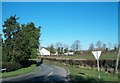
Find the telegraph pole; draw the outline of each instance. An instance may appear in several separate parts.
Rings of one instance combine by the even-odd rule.
[[[118,47],[118,52],[117,56],[116,65],[115,72],[118,73],[118,68],[120,55],[120,47]]]

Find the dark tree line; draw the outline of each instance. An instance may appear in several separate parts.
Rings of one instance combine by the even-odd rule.
[[[26,24],[20,24],[18,21],[19,18],[16,18],[15,14],[14,16],[12,16],[5,20],[7,21],[4,21],[3,28],[4,38],[5,38],[2,44],[2,57],[3,61],[8,62],[14,62],[21,63],[31,58],[36,57],[37,53],[38,53],[37,50],[39,48],[39,44],[40,30],[41,27],[39,26],[40,27],[35,27],[34,23],[33,22]]]

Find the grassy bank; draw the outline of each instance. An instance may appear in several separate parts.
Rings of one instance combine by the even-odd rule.
[[[16,76],[24,74],[26,74],[35,70],[36,68],[37,70],[37,66],[34,64],[29,67],[19,69],[15,71],[8,72],[0,73],[1,76],[2,74],[2,78],[13,77],[11,76]]]
[[[70,66],[65,65],[61,63],[62,64],[55,62],[55,63],[51,65],[54,65],[58,66],[68,69],[70,71],[70,75],[69,76],[71,80],[80,81],[89,81],[93,82],[98,81],[118,81],[118,75],[117,74],[113,74],[105,73],[104,71],[100,71],[100,73],[101,79],[99,79],[97,78],[98,74],[97,69],[91,68],[89,68],[85,67],[87,68],[82,67]],[[45,59],[44,63],[49,64],[51,64],[51,62],[50,62],[46,60]]]

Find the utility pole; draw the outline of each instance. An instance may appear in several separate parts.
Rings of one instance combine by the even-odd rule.
[[[115,72],[118,73],[118,68],[120,55],[120,47],[118,47],[118,52],[117,56],[116,65]]]

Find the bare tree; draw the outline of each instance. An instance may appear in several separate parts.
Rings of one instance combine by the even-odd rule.
[[[92,42],[89,47],[89,50],[94,50],[94,44]]]
[[[118,46],[115,42],[114,47],[114,51],[117,51],[118,50]]]
[[[102,45],[103,50],[107,49],[106,48],[106,44],[104,42]]]
[[[75,44],[73,43],[71,47],[72,50],[75,51]]]
[[[102,42],[101,41],[97,41],[96,45],[98,50],[102,49],[101,48]]]
[[[112,45],[109,41],[108,43],[108,45],[109,51],[111,49]]]
[[[74,51],[78,51],[80,48],[80,42],[81,41],[77,40],[72,44],[72,49],[74,49]]]
[[[63,44],[63,48],[65,49],[69,47],[67,44]]]
[[[77,52],[80,48],[80,41],[78,40],[75,41],[76,50]]]
[[[57,42],[55,47],[56,47],[57,50],[60,46],[60,49],[62,47],[62,43],[61,42]]]

